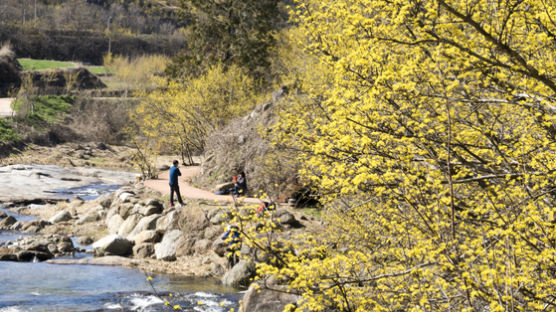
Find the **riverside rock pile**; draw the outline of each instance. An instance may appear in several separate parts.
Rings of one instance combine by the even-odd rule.
[[[145,189],[140,183],[136,185],[123,187],[111,194],[102,196],[92,201],[84,201],[78,198],[45,208],[27,207],[36,211],[54,209],[49,215],[41,219],[28,222],[17,221],[8,216],[3,217],[0,224],[4,223],[3,229],[14,230],[30,233],[73,233],[81,236],[78,241],[82,246],[92,242],[91,238],[83,237],[83,229],[91,228],[98,229],[91,247],[96,258],[86,259],[88,263],[130,265],[136,267],[146,262],[158,269],[182,261],[194,263],[194,275],[220,277],[225,285],[242,288],[248,288],[255,273],[255,263],[242,260],[231,269],[226,268],[226,249],[229,245],[221,238],[231,215],[228,207],[222,207],[216,204],[190,202],[185,206],[177,208],[167,206],[154,194]],[[40,244],[17,242],[22,246],[32,246],[15,252],[15,243],[0,249],[0,256],[6,248],[11,248],[12,252],[6,252],[8,260],[24,261],[49,259],[57,255],[80,251],[61,244],[71,242],[68,237],[63,238],[53,235],[43,235],[22,238],[40,240]],[[262,291],[251,291],[247,301],[253,309],[248,311],[281,311],[286,304],[294,302],[292,298],[297,300],[297,296],[278,298],[284,302],[276,303],[271,310],[264,303],[266,299],[276,297],[262,288]],[[288,229],[295,229],[305,226],[283,207],[274,212],[276,223],[286,234]],[[244,255],[255,255],[256,251],[243,244],[240,252]],[[256,261],[266,261],[265,257],[250,257]],[[76,264],[78,260],[61,260]],[[27,249],[27,253],[20,252]]]
[[[42,235],[38,236],[29,236],[20,238],[14,242],[7,242],[0,245],[0,261],[17,261],[21,262],[42,261],[61,256],[70,255],[81,250],[75,248],[70,237],[65,235]]]

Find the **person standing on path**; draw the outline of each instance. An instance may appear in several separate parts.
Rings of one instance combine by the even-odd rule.
[[[170,190],[170,207],[174,207],[174,192],[176,193],[177,199],[180,205],[184,205],[180,193],[178,181],[178,176],[181,176],[181,173],[178,166],[179,166],[179,162],[177,160],[173,160],[173,165],[170,169],[169,176],[170,176],[169,180]]]

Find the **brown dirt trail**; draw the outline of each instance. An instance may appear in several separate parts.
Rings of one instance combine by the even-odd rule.
[[[217,195],[209,191],[193,187],[188,183],[192,178],[200,173],[200,166],[190,166],[186,167],[180,167],[180,171],[183,175],[178,178],[178,182],[180,186],[180,193],[183,198],[196,199],[223,201],[234,201],[232,195]],[[159,174],[157,179],[151,179],[144,181],[144,185],[164,195],[170,195],[170,190],[168,181],[169,179],[169,169]],[[256,198],[250,198],[242,197],[241,200],[248,203],[261,203],[261,200]]]

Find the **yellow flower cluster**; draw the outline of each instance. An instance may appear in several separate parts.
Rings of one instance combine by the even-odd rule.
[[[282,242],[275,237],[271,220],[253,216],[255,224],[262,225],[250,237],[254,246],[263,250],[270,260],[258,267],[260,276],[274,275],[303,297],[296,307],[288,306],[287,311],[556,311],[556,189],[556,23],[556,2],[541,0],[512,0],[501,2],[486,0],[298,0],[293,12],[300,30],[293,32],[295,42],[304,42],[311,61],[318,60],[311,68],[296,72],[299,89],[275,130],[279,143],[297,148],[305,168],[299,173],[321,193],[327,230],[315,237]]]

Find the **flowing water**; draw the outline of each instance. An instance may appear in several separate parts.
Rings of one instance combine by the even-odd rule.
[[[21,263],[0,261],[0,312],[31,311],[155,311],[174,311],[173,307],[165,306],[163,302],[168,301],[171,306],[178,305],[185,311],[216,312],[228,311],[233,307],[236,311],[242,295],[235,289],[222,286],[217,280],[207,279],[196,279],[167,275],[152,276],[153,288],[146,279],[146,275],[137,270],[121,267],[86,265],[60,265],[44,263]],[[61,198],[68,198],[78,196],[86,200],[91,200],[101,195],[116,190],[119,186],[96,184],[90,186],[56,190],[52,191]],[[28,234],[0,231],[0,246],[5,242]],[[18,215],[5,209],[0,209],[19,220],[30,221],[35,217]],[[77,253],[74,258],[91,257],[88,253]],[[78,246],[74,238],[74,245],[88,250],[91,246]]]
[[[143,311],[171,311],[164,306],[165,299],[173,305],[179,304],[185,311],[227,311],[231,308],[236,308],[240,296],[235,290],[219,286],[218,281],[203,279],[186,279],[173,276],[154,276],[153,281],[157,295],[146,279],[146,275],[136,270],[120,267],[85,265],[59,265],[44,263],[24,263],[0,262],[0,311]]]

